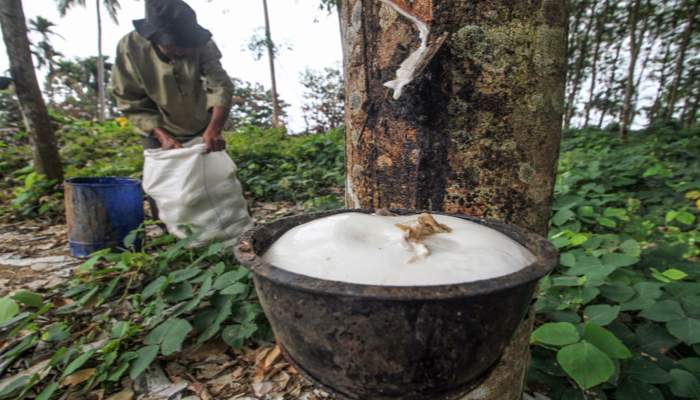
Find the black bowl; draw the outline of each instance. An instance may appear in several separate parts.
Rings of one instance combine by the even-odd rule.
[[[477,386],[497,363],[526,314],[532,301],[538,281],[556,267],[559,257],[557,249],[547,240],[523,229],[494,221],[460,215],[435,212],[429,213],[458,217],[492,228],[508,236],[527,248],[537,257],[537,261],[517,272],[497,278],[460,284],[428,286],[374,286],[323,280],[294,273],[276,267],[258,258],[289,229],[316,219],[347,212],[371,213],[375,210],[337,210],[298,215],[255,227],[240,237],[234,248],[236,259],[253,273],[256,288],[264,311],[272,326],[284,356],[307,378],[323,389],[341,398],[371,400],[403,399],[408,400],[444,399],[464,395]],[[404,210],[391,210],[400,215],[418,214],[422,211]]]

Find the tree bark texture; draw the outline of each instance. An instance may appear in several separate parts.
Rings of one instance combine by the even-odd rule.
[[[579,55],[576,61],[573,73],[573,79],[571,83],[571,90],[568,97],[565,121],[565,128],[569,129],[571,121],[575,114],[576,108],[576,100],[580,90],[580,85],[584,72],[585,66],[585,62],[588,58],[588,44],[591,30],[595,21],[595,11],[597,4],[597,0],[594,0],[591,9],[591,15],[584,32],[579,42]]]
[[[598,16],[596,20],[596,29],[595,44],[591,69],[591,81],[589,89],[589,99],[585,106],[585,117],[583,127],[589,126],[590,117],[590,113],[595,96],[594,95],[595,91],[598,62],[600,51],[600,46],[602,42],[602,37],[605,31],[605,27],[609,6],[609,0],[606,0],[604,4],[603,9]]]
[[[30,139],[35,171],[39,175],[44,175],[50,180],[63,180],[62,165],[58,151],[56,137],[37,81],[27,35],[27,29],[21,0],[0,0],[0,22],[4,41],[10,63],[10,70],[27,132]]]
[[[99,0],[96,0],[98,39],[97,77],[97,96],[98,100],[97,109],[98,110],[97,114],[99,122],[104,122],[106,118],[106,105],[105,90],[104,67],[104,59],[102,49],[102,37],[101,14],[100,4]]]
[[[393,208],[443,211],[499,220],[546,235],[557,168],[565,90],[568,20],[566,0],[345,0],[342,4],[346,93],[346,200],[349,208]],[[497,369],[485,383],[465,398],[472,400],[520,400],[529,357],[528,340],[532,324],[531,317],[509,348]],[[399,98],[384,84],[397,78],[397,71],[407,58],[418,54],[417,66]],[[421,53],[423,32],[416,20],[428,27],[427,48]]]
[[[634,111],[632,107],[632,99],[636,93],[635,78],[635,70],[637,61],[642,44],[643,44],[649,17],[649,0],[646,1],[645,18],[641,28],[638,32],[636,27],[641,4],[641,0],[636,0],[635,3],[630,5],[630,54],[623,105],[622,118],[619,137],[626,140],[629,128],[632,123]]]
[[[268,51],[271,77],[271,89],[273,113],[272,122],[272,127],[276,129],[279,125],[279,113],[275,73],[274,64],[274,45],[271,38],[271,33],[268,12],[267,1],[263,0],[265,20],[265,25],[266,39]]]

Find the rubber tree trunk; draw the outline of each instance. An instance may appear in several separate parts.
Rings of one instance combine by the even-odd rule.
[[[106,106],[105,91],[104,66],[104,59],[102,49],[102,33],[101,16],[100,1],[96,0],[97,19],[98,37],[98,48],[97,71],[97,97],[98,101],[97,108],[97,117],[100,122],[104,122],[106,118],[106,114],[105,110]]]
[[[0,22],[4,41],[10,63],[10,72],[13,79],[19,104],[30,141],[35,170],[38,175],[44,175],[50,180],[57,180],[62,181],[63,177],[62,165],[58,151],[56,137],[37,81],[27,35],[27,30],[21,0],[0,0]]]
[[[274,64],[274,45],[271,38],[270,23],[269,24],[267,1],[263,0],[265,23],[266,40],[268,51],[271,77],[272,93],[271,91],[272,99],[273,114],[272,123],[272,127],[276,129],[279,125],[279,113],[275,73]]]
[[[565,91],[568,21],[566,0],[390,0],[344,0],[343,5],[344,56],[346,91],[346,200],[349,208],[374,208],[378,207],[445,211],[499,220],[546,235],[550,214],[559,152]],[[520,400],[529,357],[528,339],[532,325],[531,317],[522,327],[497,369],[485,383],[466,398],[484,400]],[[413,78],[404,87],[396,75]],[[401,65],[407,59],[417,61],[413,72],[408,64]]]

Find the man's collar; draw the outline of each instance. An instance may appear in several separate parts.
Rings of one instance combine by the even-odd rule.
[[[172,60],[170,59],[164,54],[159,50],[158,46],[154,44],[151,41],[151,45],[157,56],[162,62],[166,63],[170,63]]]

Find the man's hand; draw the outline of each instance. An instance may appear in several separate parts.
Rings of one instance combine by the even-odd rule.
[[[224,151],[226,148],[226,143],[222,135],[220,130],[213,129],[210,127],[205,130],[202,137],[204,143],[206,146],[205,153]]]
[[[154,136],[161,142],[162,148],[164,150],[180,149],[183,148],[182,144],[167,133],[164,129],[160,128],[155,128],[153,131]]]

